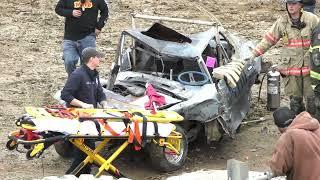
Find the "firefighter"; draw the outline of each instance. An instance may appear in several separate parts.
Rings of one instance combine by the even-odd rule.
[[[315,95],[316,112],[315,119],[316,117],[319,121],[320,119],[320,25],[318,25],[314,30],[312,33],[311,46],[309,51],[310,51],[310,75],[312,82],[312,88],[314,89]]]
[[[283,44],[281,56],[282,56],[278,65],[278,69],[283,77],[283,81],[285,93],[290,97],[290,108],[297,114],[298,114],[306,109],[313,115],[315,114],[315,102],[314,93],[311,87],[311,83],[309,63],[309,59],[310,55],[308,51],[311,43],[311,34],[312,32],[318,24],[319,20],[317,16],[309,12],[303,11],[303,7],[302,0],[284,0],[287,11],[286,15],[281,16],[272,26],[258,45],[253,49],[253,56],[256,57],[264,54],[267,50],[273,46],[281,39]],[[304,99],[306,103],[306,108],[303,100]]]

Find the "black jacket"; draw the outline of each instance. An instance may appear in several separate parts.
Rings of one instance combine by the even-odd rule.
[[[93,104],[95,108],[97,107],[97,103],[107,99],[106,98],[99,80],[98,72],[95,70],[93,71],[89,69],[86,65],[82,65],[82,66],[78,68],[73,72],[72,72],[67,81],[61,93],[61,99],[67,102],[67,106],[70,107],[70,102],[75,98],[81,101],[89,104]]]
[[[95,29],[101,30],[103,28],[108,17],[108,7],[105,0],[59,0],[56,6],[55,10],[58,15],[66,17],[65,22],[65,28],[64,39],[76,41],[82,39],[86,36],[96,31]],[[72,12],[74,10],[81,10],[82,14],[79,18],[73,17]],[[100,16],[99,20],[97,20],[99,9],[100,11]]]

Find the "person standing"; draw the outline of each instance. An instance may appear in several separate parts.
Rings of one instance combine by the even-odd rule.
[[[272,158],[269,163],[273,176],[282,176],[286,175],[288,180],[320,180],[320,173],[319,169],[320,165],[320,126],[318,120],[311,117],[309,113],[305,111],[296,116],[288,107],[280,107],[273,113],[274,123],[278,128],[281,133],[281,135],[276,144],[272,156]]]
[[[304,10],[315,14],[316,0],[303,0],[303,8]]]
[[[83,61],[84,64],[71,73],[64,87],[61,92],[61,99],[67,102],[67,107],[90,108],[97,108],[99,103],[103,108],[107,108],[106,96],[100,83],[98,72],[96,69],[99,65],[104,55],[92,47],[87,47],[82,51]],[[87,155],[80,150],[76,148],[74,155],[74,160],[71,165],[66,174],[72,173],[75,168],[85,159]],[[91,166],[87,164],[80,172],[75,175],[79,176],[81,174],[90,174],[91,170]],[[84,140],[85,144],[94,150],[95,146],[94,140]]]
[[[108,17],[108,7],[105,0],[59,0],[56,6],[55,11],[58,15],[65,17],[65,24],[64,39],[62,44],[63,52],[63,58],[66,72],[70,75],[76,68],[79,59],[80,57],[80,64],[82,64],[81,51],[87,47],[96,47],[96,38],[100,33],[105,24]],[[98,13],[100,10],[100,16],[98,20]]]
[[[267,50],[273,46],[281,39],[283,44],[281,55],[282,56],[277,68],[280,72],[283,78],[285,94],[290,97],[290,108],[297,114],[307,109],[307,111],[314,115],[316,110],[314,93],[311,84],[309,63],[310,59],[309,49],[311,42],[312,31],[315,29],[319,22],[318,17],[310,12],[302,11],[302,0],[285,0],[287,12],[287,14],[278,18],[271,28],[266,34],[260,43],[253,49],[253,58],[264,54]],[[306,102],[306,108],[304,102],[304,97]]]

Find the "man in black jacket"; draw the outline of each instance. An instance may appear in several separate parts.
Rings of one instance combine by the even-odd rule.
[[[313,13],[315,13],[315,10],[316,0],[303,0],[303,5],[304,5],[303,9],[306,11]]]
[[[76,69],[76,65],[78,62],[79,57],[82,65],[81,51],[87,47],[96,47],[96,38],[99,34],[104,26],[106,21],[108,17],[108,7],[105,0],[59,0],[56,6],[55,10],[58,15],[65,17],[65,28],[63,44],[63,58],[65,66],[66,71],[69,75]],[[98,13],[100,10],[100,16],[98,20]]]
[[[68,107],[93,108],[97,107],[99,103],[103,108],[107,108],[106,96],[103,92],[102,86],[101,86],[98,73],[96,69],[99,65],[101,60],[105,55],[97,51],[93,47],[89,47],[84,49],[82,53],[83,59],[83,65],[70,74],[66,83],[61,93],[61,99],[67,102]],[[74,155],[74,160],[71,166],[66,173],[68,174],[73,173],[73,170],[86,158],[86,154],[81,151],[77,149]],[[76,174],[78,176],[81,174],[90,174],[91,170],[90,165],[86,165],[81,171]],[[94,150],[95,144],[93,140],[85,140],[85,144]]]
[[[72,72],[67,81],[61,93],[61,99],[67,102],[67,106],[71,107],[90,108],[96,108],[99,102],[102,106],[107,105],[103,103],[105,103],[106,97],[103,91],[102,87],[100,83],[98,72],[96,69],[99,65],[101,60],[104,56],[103,54],[97,51],[93,47],[89,47],[84,49],[82,53],[83,59],[84,64],[73,72]]]

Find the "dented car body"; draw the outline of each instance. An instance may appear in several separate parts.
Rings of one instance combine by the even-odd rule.
[[[209,28],[205,31],[186,36],[175,31],[161,24],[157,23],[147,30],[141,30],[133,29],[123,31],[119,40],[116,58],[107,84],[105,93],[110,104],[115,108],[123,109],[134,108],[144,108],[144,104],[148,99],[145,93],[145,84],[150,82],[157,92],[165,97],[166,101],[165,105],[158,107],[159,110],[167,109],[175,111],[184,117],[184,121],[179,122],[186,132],[189,141],[193,141],[202,133],[206,136],[207,142],[219,140],[222,134],[226,133],[233,136],[248,112],[250,108],[251,88],[260,72],[260,67],[261,59],[257,58],[255,60],[245,61],[250,55],[250,48],[254,47],[254,43],[242,39],[233,35],[214,23],[208,22]],[[236,60],[242,62],[239,77],[234,79],[236,86],[229,86],[227,77],[220,79],[216,78],[211,74],[216,69],[227,65]],[[148,17],[147,19],[157,19],[159,17]],[[178,21],[173,19],[167,18],[166,20]]]

